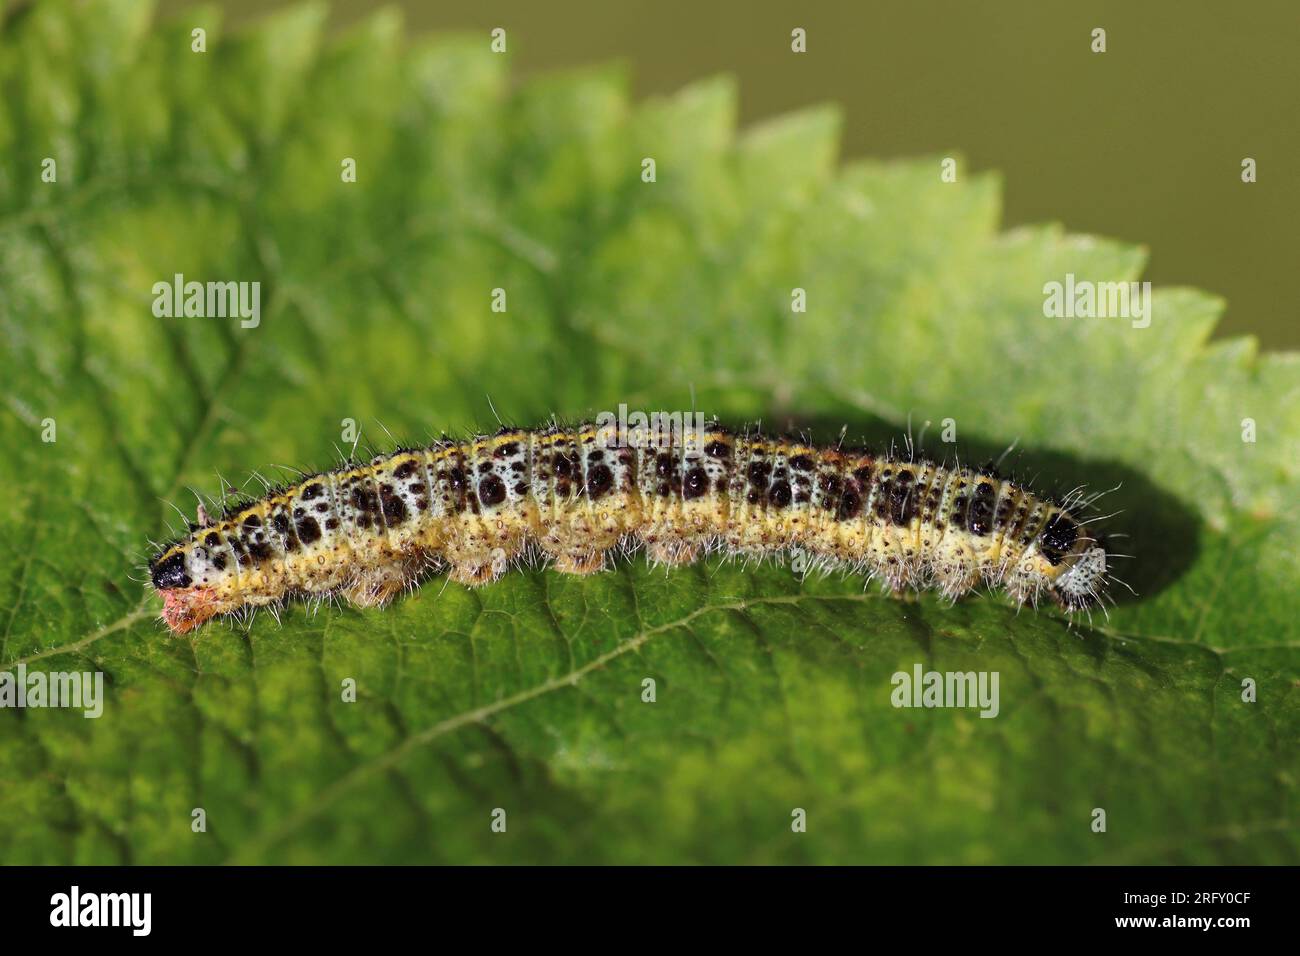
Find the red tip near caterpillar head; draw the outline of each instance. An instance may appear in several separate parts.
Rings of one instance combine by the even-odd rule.
[[[215,591],[208,588],[189,588],[187,589],[169,589],[161,592],[164,602],[162,618],[172,632],[176,634],[184,634],[198,627],[219,612]]]

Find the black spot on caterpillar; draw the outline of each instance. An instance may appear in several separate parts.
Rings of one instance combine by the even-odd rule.
[[[164,599],[163,619],[175,633],[188,632],[210,618],[300,595],[340,595],[361,606],[385,603],[433,568],[448,567],[451,580],[475,586],[492,582],[522,555],[540,555],[562,573],[587,574],[602,570],[612,549],[643,546],[651,562],[679,565],[715,548],[736,556],[802,552],[821,565],[879,577],[890,591],[931,586],[954,600],[982,583],[1001,588],[1021,605],[1048,598],[1070,611],[1087,609],[1101,598],[1108,580],[1106,548],[1073,512],[991,472],[757,435],[738,435],[714,426],[694,441],[650,447],[623,447],[594,424],[567,429],[504,429],[496,435],[400,450],[313,476],[230,508],[215,522],[203,515],[188,535],[162,549],[149,566],[151,582]]]

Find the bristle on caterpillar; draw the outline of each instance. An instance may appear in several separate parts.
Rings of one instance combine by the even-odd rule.
[[[472,586],[488,585],[528,553],[540,555],[561,573],[588,574],[607,568],[611,549],[640,546],[654,563],[687,563],[714,549],[745,557],[802,552],[819,568],[842,568],[880,578],[887,589],[934,588],[953,601],[983,583],[1004,590],[1020,605],[1048,598],[1069,611],[1086,610],[1099,600],[1109,579],[1107,549],[1072,510],[986,471],[758,435],[737,435],[715,426],[684,441],[671,437],[652,445],[623,444],[595,425],[538,430],[504,429],[494,435],[394,452],[307,477],[212,518],[204,509],[188,534],[160,551],[149,565],[150,581],[163,598],[163,619],[174,633],[187,633],[213,617],[276,603],[293,596],[341,597],[362,606],[386,603],[432,569],[447,568],[451,580]]]

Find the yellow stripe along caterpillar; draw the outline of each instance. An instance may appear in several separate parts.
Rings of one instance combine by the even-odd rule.
[[[214,521],[204,513],[186,536],[162,549],[149,564],[150,582],[163,598],[163,619],[173,632],[185,634],[212,617],[303,596],[339,595],[360,606],[383,604],[439,567],[463,585],[487,585],[523,556],[541,556],[560,572],[585,575],[604,569],[611,550],[643,546],[651,562],[687,563],[714,549],[733,555],[774,555],[799,549],[820,564],[880,577],[889,590],[932,586],[954,600],[982,583],[1003,589],[1021,605],[1047,597],[1069,611],[1085,610],[1103,595],[1107,580],[1107,550],[1076,513],[991,472],[754,434],[737,434],[712,425],[702,435],[672,436],[651,445],[621,444],[596,425],[533,430],[505,428],[494,435],[400,450],[310,476],[232,508]]]

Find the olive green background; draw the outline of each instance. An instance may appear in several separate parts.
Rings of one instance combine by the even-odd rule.
[[[629,63],[637,95],[671,92],[702,76],[725,72],[738,77],[742,124],[812,103],[835,101],[845,110],[844,155],[881,157],[913,156],[950,150],[965,156],[973,168],[1003,173],[1006,226],[1057,220],[1071,230],[1142,243],[1151,255],[1145,277],[1158,284],[1193,285],[1227,298],[1228,306],[1217,336],[1254,333],[1267,348],[1300,347],[1296,276],[1300,222],[1300,7],[1293,0],[1093,2],[906,0],[796,4],[771,1],[621,0],[617,2],[440,0],[399,2],[412,31],[506,28],[517,80],[546,70],[616,59]],[[289,3],[231,0],[223,5],[235,24]],[[330,13],[336,26],[348,24],[385,3],[341,0]],[[808,31],[808,53],[790,53],[790,30],[797,25]],[[1258,162],[1258,183],[1242,184],[1239,164],[1248,155]],[[1107,29],[1108,52],[1091,53],[1091,29]],[[184,9],[188,4],[162,2],[162,15]]]

